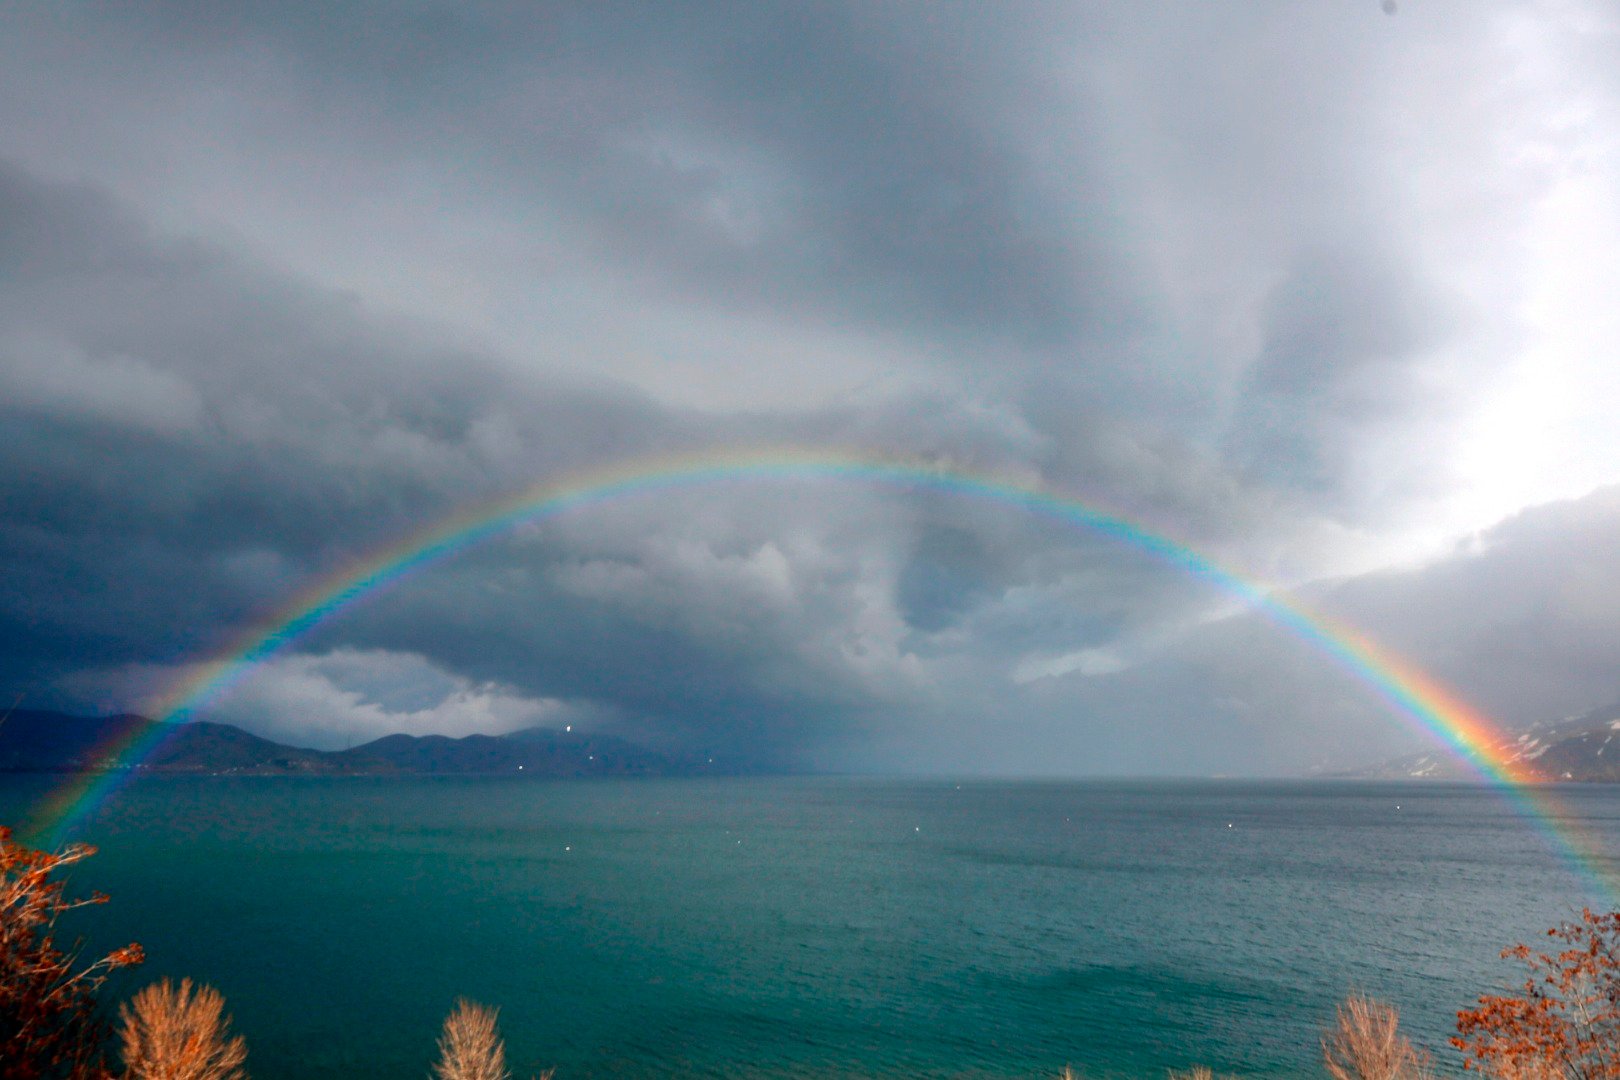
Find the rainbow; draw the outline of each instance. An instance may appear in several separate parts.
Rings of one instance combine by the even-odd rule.
[[[1550,791],[1535,786],[1536,775],[1503,752],[1511,740],[1495,724],[1433,678],[1352,627],[1321,615],[1124,515],[1023,479],[871,454],[779,447],[716,451],[676,458],[634,459],[607,468],[550,479],[517,492],[461,510],[315,579],[280,607],[244,629],[209,659],[188,667],[186,675],[147,706],[146,713],[166,722],[183,721],[268,659],[366,596],[521,524],[535,523],[604,504],[680,489],[726,484],[837,481],[905,491],[924,491],[998,504],[1109,537],[1215,586],[1311,646],[1377,694],[1397,716],[1442,744],[1487,782],[1503,791],[1539,826],[1606,902],[1615,898],[1607,856],[1573,825]],[[45,799],[33,815],[33,832],[58,842],[134,770],[123,768],[83,773]],[[166,723],[153,723],[101,747],[97,758],[139,765],[172,730]]]

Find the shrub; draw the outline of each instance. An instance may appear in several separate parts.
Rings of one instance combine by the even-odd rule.
[[[1470,1056],[1468,1064],[1495,1076],[1513,1078],[1570,1077],[1579,1080],[1620,1076],[1620,912],[1598,915],[1586,908],[1578,921],[1566,922],[1547,931],[1547,936],[1564,947],[1551,954],[1536,952],[1523,943],[1504,950],[1501,956],[1523,962],[1530,971],[1517,996],[1481,996],[1477,1008],[1458,1013],[1458,1033],[1451,1042]]]
[[[456,1000],[454,1009],[446,1019],[439,1043],[440,1057],[433,1067],[433,1075],[439,1080],[511,1080],[506,1064],[504,1043],[499,1036],[496,1024],[498,1010],[463,999]],[[552,1080],[554,1070],[549,1069],[539,1073],[535,1080]]]
[[[86,965],[79,965],[80,942],[61,950],[54,941],[57,919],[67,911],[108,900],[100,892],[80,901],[64,899],[63,884],[52,875],[94,854],[94,848],[79,843],[52,854],[13,842],[11,830],[0,825],[0,1062],[4,1062],[6,1075],[21,1080],[41,1078],[88,1078],[105,1076],[104,1053],[107,1026],[98,1009],[96,995],[110,971],[142,962],[142,947],[134,943]]]
[[[1334,1080],[1424,1080],[1431,1075],[1427,1055],[1417,1051],[1399,1031],[1397,1010],[1393,1006],[1353,992],[1336,1010],[1335,1024],[1322,1037],[1321,1044],[1325,1067]]]
[[[498,1034],[496,1026],[497,1010],[460,998],[446,1020],[439,1043],[440,1057],[433,1070],[438,1080],[511,1080],[506,1066],[504,1044]]]
[[[199,986],[193,994],[191,980],[183,979],[176,987],[168,979],[146,987],[120,1009],[122,1055],[130,1080],[245,1080],[246,1040],[230,1034],[230,1018],[224,1014],[224,998],[211,987]]]

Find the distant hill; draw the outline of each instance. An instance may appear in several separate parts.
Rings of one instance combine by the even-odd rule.
[[[348,771],[368,773],[461,774],[499,774],[522,772],[545,776],[589,776],[664,775],[696,771],[695,763],[677,761],[615,737],[586,735],[536,728],[500,736],[472,735],[463,737],[391,735],[329,756]]]
[[[1579,715],[1540,722],[1514,733],[1493,748],[1510,763],[1545,781],[1620,782],[1620,702]],[[1343,774],[1363,778],[1395,779],[1400,778],[1465,779],[1472,775],[1458,759],[1442,752],[1428,752],[1405,756]]]
[[[522,775],[542,777],[629,776],[677,775],[713,771],[706,761],[673,758],[611,736],[533,728],[501,736],[473,735],[464,737],[392,735],[343,751],[326,751],[282,745],[230,725],[204,721],[165,726],[132,714],[95,718],[33,710],[17,710],[0,725],[0,772],[93,771],[136,767],[151,772],[202,775]],[[147,737],[158,739],[157,747],[137,763],[119,749]]]

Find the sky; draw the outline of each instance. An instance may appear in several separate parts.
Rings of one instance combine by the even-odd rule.
[[[453,514],[539,482],[636,459],[787,445],[987,472],[1108,506],[1239,573],[1359,627],[1506,725],[1567,715],[1620,695],[1620,11],[1602,0],[1097,3],[598,3],[88,4],[20,0],[0,7],[0,693],[36,708],[137,711],[311,581]],[[1119,543],[1000,506],[931,493],[822,481],[690,486],[597,505],[497,537],[342,612],[200,712],[297,745],[345,746],[394,731],[459,735],[569,723],[748,766],[994,774],[1287,774],[1366,763],[1428,744],[1363,684],[1220,590]]]

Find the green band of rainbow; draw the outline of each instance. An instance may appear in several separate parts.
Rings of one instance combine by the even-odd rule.
[[[794,483],[836,481],[910,491],[925,491],[1000,504],[1109,537],[1215,585],[1314,648],[1375,692],[1397,717],[1435,738],[1481,777],[1503,791],[1546,834],[1609,907],[1616,895],[1607,859],[1544,788],[1528,786],[1537,777],[1501,752],[1509,738],[1494,724],[1416,666],[1397,657],[1354,628],[1315,613],[1152,529],[1088,501],[1039,487],[1029,481],[862,453],[781,447],[710,452],[686,457],[629,460],[606,469],[545,481],[511,495],[457,512],[317,579],[268,616],[245,629],[210,659],[189,668],[186,676],[147,708],[161,721],[180,721],[253,669],[365,595],[514,527],[607,503],[679,489],[731,483]],[[128,769],[85,773],[44,800],[34,815],[34,832],[58,841],[130,774]],[[101,751],[131,764],[144,760],[171,729],[156,723]]]

